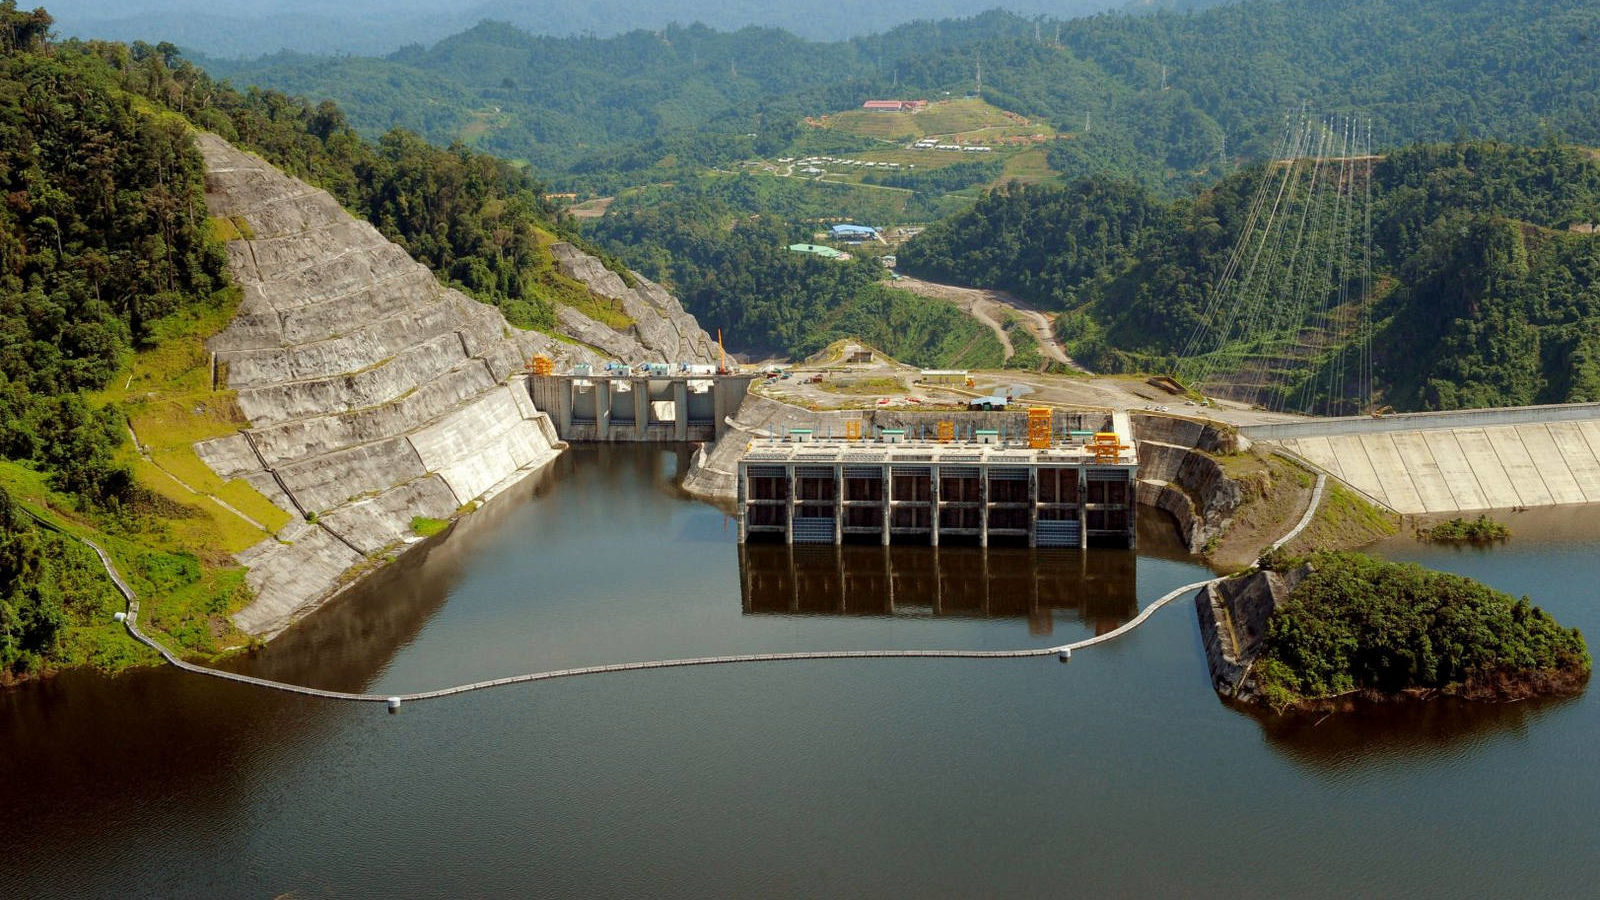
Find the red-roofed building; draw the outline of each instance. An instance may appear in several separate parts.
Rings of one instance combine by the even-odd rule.
[[[864,102],[862,108],[867,111],[886,112],[919,112],[928,108],[928,100],[869,100]]]

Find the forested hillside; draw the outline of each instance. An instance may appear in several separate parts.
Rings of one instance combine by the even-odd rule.
[[[1238,235],[1190,228],[1190,255],[1156,264],[1138,242],[1202,188],[1219,209],[1257,184],[1245,168],[1270,154],[1293,109],[1356,110],[1371,121],[1377,146],[1486,137],[1532,147],[1553,138],[1600,145],[1600,65],[1600,12],[1580,0],[1250,0],[1195,12],[1100,16],[1056,22],[991,11],[971,18],[907,24],[877,35],[832,42],[809,41],[772,28],[726,32],[695,25],[601,37],[541,38],[504,23],[487,22],[428,47],[412,46],[383,58],[276,56],[246,63],[202,63],[241,83],[259,83],[344,103],[355,129],[372,136],[403,123],[440,145],[458,141],[523,162],[552,185],[585,196],[618,195],[613,216],[663,202],[684,215],[710,217],[692,224],[601,223],[597,239],[636,263],[672,250],[682,270],[649,269],[691,296],[691,308],[728,328],[740,349],[797,351],[829,332],[783,321],[768,298],[815,292],[811,278],[779,255],[779,280],[731,279],[713,302],[690,270],[715,269],[722,258],[752,259],[748,237],[722,228],[736,213],[774,221],[773,241],[809,237],[818,223],[843,219],[882,225],[934,221],[973,202],[982,183],[1018,178],[1069,185],[1061,198],[1019,187],[986,200],[971,217],[948,222],[906,256],[924,275],[1013,290],[1076,311],[1091,283],[1108,282],[1134,256],[1146,265],[1102,288],[1120,299],[1063,319],[1062,328],[1080,352],[1103,367],[1144,367],[1143,359],[1173,354],[1217,274],[1209,267]],[[1044,141],[1024,159],[963,160],[940,167],[906,156],[899,169],[801,179],[779,161],[817,154],[850,157],[896,150],[869,130],[829,127],[823,119],[876,96],[955,97],[980,90],[984,100],[1008,114],[1043,123]],[[1460,390],[1416,387],[1442,378],[1437,367],[1404,375],[1391,368],[1390,395],[1405,405],[1448,405],[1488,396],[1555,396],[1557,379],[1469,375]],[[1049,227],[990,228],[983,219],[1014,214],[1049,220]],[[1348,338],[1338,326],[1317,337],[1307,356],[1327,356],[1325,343]],[[1337,365],[1321,379],[1325,405],[1341,379]]]
[[[1381,402],[1410,410],[1600,399],[1600,239],[1591,231],[1600,218],[1600,161],[1587,149],[1551,144],[1530,148],[1494,142],[1405,147],[1375,162],[1372,170],[1373,362]],[[929,229],[900,252],[901,265],[915,273],[1004,289],[1063,312],[1057,328],[1072,354],[1096,368],[1174,370],[1190,336],[1207,324],[1203,313],[1246,226],[1251,199],[1272,172],[1258,165],[1194,196],[1165,206],[1128,183],[1088,179],[1064,186],[995,191],[969,211]],[[1342,334],[1340,344],[1303,368],[1287,391],[1322,382],[1355,335]],[[1305,319],[1285,325],[1294,332],[1320,325]]]
[[[486,23],[427,48],[411,47],[381,59],[279,56],[248,63],[206,63],[234,80],[336,99],[350,111],[355,126],[370,136],[403,122],[441,145],[461,138],[510,158],[529,160],[547,180],[583,186],[583,162],[599,152],[618,170],[617,144],[633,145],[635,182],[653,180],[652,167],[711,166],[788,147],[799,137],[799,117],[855,108],[867,97],[971,92],[980,60],[986,99],[1074,134],[1052,145],[1052,166],[1068,175],[1107,171],[1173,192],[1267,154],[1285,113],[1302,99],[1328,111],[1359,110],[1374,117],[1380,145],[1482,137],[1535,143],[1549,132],[1584,143],[1600,143],[1600,120],[1589,113],[1600,104],[1600,11],[1584,0],[1251,0],[1194,13],[1109,14],[1055,23],[995,12],[966,19],[911,23],[878,35],[831,43],[809,42],[770,28],[718,33],[701,26],[607,37],[538,38],[505,24]]]
[[[37,667],[64,650],[64,629],[107,617],[109,583],[60,539],[38,529],[9,494],[20,483],[39,483],[72,500],[87,514],[122,530],[157,512],[160,500],[137,486],[131,466],[117,455],[126,438],[125,421],[118,409],[94,404],[87,394],[104,386],[131,350],[151,345],[153,326],[162,318],[221,305],[224,255],[206,225],[201,163],[182,120],[151,114],[137,99],[113,88],[93,65],[47,51],[48,16],[19,12],[11,0],[0,3],[0,234],[0,678]]]
[[[945,304],[917,297],[881,284],[883,272],[870,246],[845,263],[789,251],[787,245],[810,237],[769,216],[744,216],[714,193],[678,194],[665,202],[625,203],[602,219],[592,236],[612,247],[645,276],[674,287],[686,306],[705,326],[721,328],[730,345],[756,356],[772,354],[804,359],[839,338],[858,337],[907,362],[927,366],[999,367],[1004,349],[987,329]]]
[[[429,42],[485,19],[508,21],[535,34],[608,36],[642,28],[660,29],[672,23],[708,22],[728,27],[781,27],[809,38],[835,40],[882,30],[906,21],[968,15],[993,7],[993,0],[878,0],[872,4],[786,5],[754,0],[672,0],[646,4],[631,0],[593,0],[579,4],[549,0],[349,0],[335,5],[308,0],[241,0],[223,7],[197,0],[127,0],[114,4],[84,0],[58,0],[54,3],[63,35],[128,41],[163,39],[216,56],[243,57],[285,49],[321,53],[386,53],[410,43]],[[1021,14],[1082,15],[1108,9],[1195,8],[1228,0],[1010,0],[1006,7]]]

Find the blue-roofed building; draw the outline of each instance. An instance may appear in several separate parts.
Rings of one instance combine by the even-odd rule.
[[[849,242],[859,242],[878,239],[878,230],[872,227],[850,224],[837,224],[830,227],[830,239]]]

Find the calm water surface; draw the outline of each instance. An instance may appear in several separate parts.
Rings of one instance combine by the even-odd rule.
[[[380,709],[297,698],[158,669],[113,679],[74,673],[0,697],[0,896],[844,895],[1207,894],[1592,895],[1600,870],[1600,704],[1592,691],[1576,700],[1491,706],[1428,705],[1269,726],[1220,704],[1210,690],[1190,605],[1161,611],[1136,633],[1061,665],[1052,658],[993,662],[929,660],[791,663],[623,674],[506,688],[384,714]],[[235,667],[252,673],[333,688],[404,692],[511,673],[592,663],[762,650],[904,647],[1006,648],[1053,645],[1113,628],[1155,597],[1203,574],[1150,522],[1137,553],[1107,550],[1080,555],[946,548],[740,549],[722,512],[684,498],[672,485],[686,457],[675,450],[580,450]],[[1399,539],[1380,550],[1528,594],[1564,621],[1600,635],[1595,585],[1600,512],[1521,515],[1511,544],[1487,551],[1440,550]]]

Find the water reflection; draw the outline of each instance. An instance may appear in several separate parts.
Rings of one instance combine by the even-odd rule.
[[[1020,548],[838,546],[751,544],[739,548],[743,613],[797,615],[1027,618],[1032,635],[1050,635],[1059,612],[1073,613],[1099,633],[1115,629],[1137,613],[1137,553],[1124,550],[1036,550]]]
[[[1363,704],[1346,711],[1276,716],[1253,707],[1240,707],[1241,711],[1259,720],[1268,745],[1291,761],[1317,773],[1336,774],[1352,768],[1400,766],[1462,755],[1490,739],[1508,736],[1524,739],[1540,720],[1577,698],[1545,698],[1526,702],[1492,703],[1442,699]]]
[[[257,651],[227,662],[223,667],[272,680],[332,690],[362,692],[381,677],[397,654],[414,640],[445,605],[457,584],[467,576],[486,539],[506,528],[527,503],[546,494],[563,474],[570,474],[572,460],[565,455],[490,501],[484,508],[455,522],[449,531],[412,550],[301,621]]]

